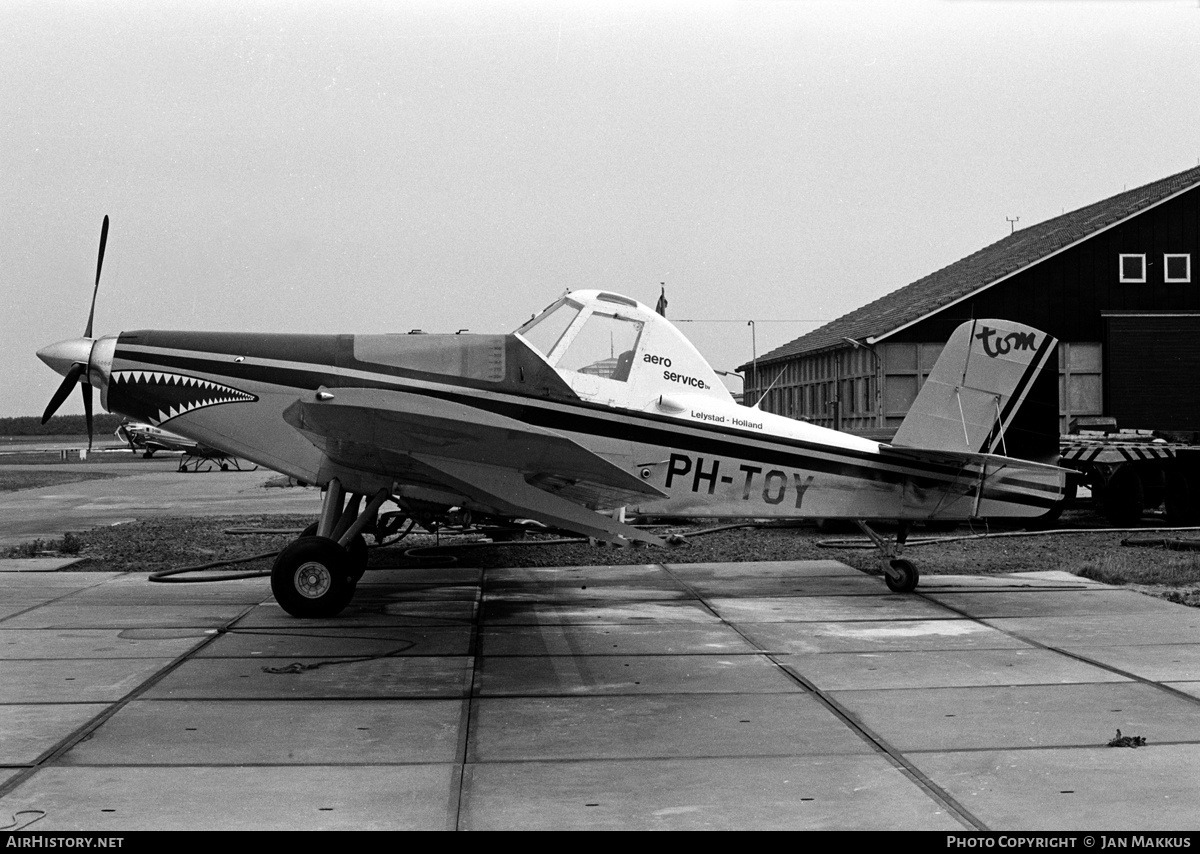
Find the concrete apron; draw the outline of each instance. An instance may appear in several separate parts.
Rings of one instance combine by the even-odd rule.
[[[41,540],[59,539],[66,533],[161,516],[231,516],[249,514],[293,514],[317,516],[320,506],[320,493],[314,488],[275,488],[267,485],[279,480],[279,475],[263,470],[189,474],[161,471],[124,476],[116,480],[92,480],[0,493],[0,548]],[[128,472],[128,466],[117,466],[119,471]]]
[[[1194,827],[1200,788],[1200,612],[1055,572],[992,577],[928,576],[916,595],[889,594],[881,582],[833,561],[478,570],[451,567],[407,572],[383,568],[387,550],[376,552],[354,603],[336,620],[298,621],[274,605],[266,579],[188,586],[150,584],[144,577],[62,572],[0,575],[0,816],[30,830],[285,829],[762,829],[773,828],[1186,830]],[[1148,741],[1137,749],[1106,747],[1118,730]]]

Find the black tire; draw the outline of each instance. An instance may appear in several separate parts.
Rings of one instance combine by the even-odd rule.
[[[302,536],[287,547],[277,556],[271,574],[272,591],[279,605],[292,616],[303,618],[325,618],[335,616],[346,607],[353,595],[355,584],[350,565],[349,555],[334,541],[324,537]]]
[[[1165,476],[1165,493],[1164,504],[1168,523],[1173,526],[1195,526],[1200,520],[1200,504],[1197,500],[1197,492],[1191,478],[1178,470],[1168,470]]]
[[[895,580],[890,574],[884,573],[885,582],[888,588],[894,592],[903,593],[911,592],[917,587],[919,580],[919,573],[915,565],[905,559],[893,559],[889,563],[892,568],[899,571],[903,577]]]
[[[364,536],[360,534],[354,538],[347,549],[350,561],[348,566],[354,581],[359,581],[365,573],[368,560],[368,547]],[[315,536],[318,529],[318,523],[314,522],[304,529],[301,536],[306,537]]]
[[[1104,488],[1104,513],[1112,524],[1119,527],[1126,527],[1134,525],[1141,519],[1145,509],[1145,492],[1140,476],[1135,469],[1127,465],[1121,465],[1114,473]]]
[[[365,573],[368,560],[368,548],[364,535],[358,534],[351,542],[347,549],[349,561],[348,567],[355,582],[359,581]]]

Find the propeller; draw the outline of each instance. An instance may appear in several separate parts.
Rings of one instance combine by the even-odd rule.
[[[54,414],[69,395],[74,385],[82,379],[81,385],[90,452],[92,446],[93,434],[93,390],[88,377],[91,359],[90,347],[85,361],[75,361],[56,391],[42,416],[41,423],[45,424]],[[95,283],[87,323],[83,337],[92,343],[94,312],[104,257],[110,218],[105,214],[102,225],[96,270]]]

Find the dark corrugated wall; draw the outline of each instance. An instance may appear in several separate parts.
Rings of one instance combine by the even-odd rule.
[[[1105,391],[1108,413],[1116,418],[1119,427],[1179,431],[1200,431],[1200,313],[1191,316],[1131,314],[1107,316],[1108,335],[1105,344]]]

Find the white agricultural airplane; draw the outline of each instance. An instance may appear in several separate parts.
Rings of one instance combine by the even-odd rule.
[[[93,338],[90,317],[84,336],[45,347],[37,355],[65,378],[46,411],[49,417],[79,380],[90,415],[91,388],[99,388],[104,409],[158,426],[324,489],[315,535],[298,538],[279,554],[272,570],[272,590],[281,607],[297,617],[332,617],[348,604],[366,565],[364,531],[378,531],[379,509],[390,498],[410,517],[423,522],[473,514],[475,518],[527,518],[609,542],[663,544],[660,539],[623,521],[624,513],[680,518],[843,518],[857,521],[881,549],[887,587],[905,593],[918,585],[918,570],[899,556],[909,521],[1042,516],[1064,498],[1065,469],[995,454],[1032,383],[1054,352],[1055,338],[1028,327],[998,319],[966,322],[953,333],[892,443],[884,444],[737,404],[699,352],[667,319],[637,301],[601,289],[566,294],[511,334],[404,334],[334,335],[142,331]],[[883,521],[901,522],[895,544],[885,541],[867,525]],[[97,270],[102,265],[106,218]]]

